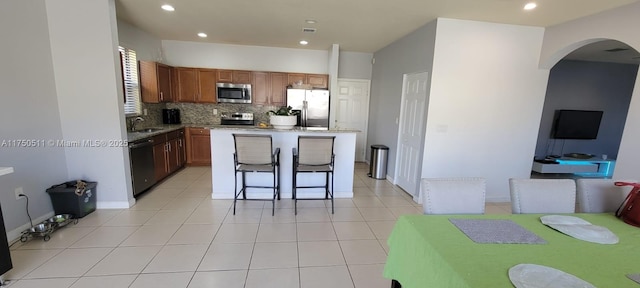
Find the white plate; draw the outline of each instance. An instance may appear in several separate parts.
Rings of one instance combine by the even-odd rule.
[[[619,242],[619,238],[607,228],[601,226],[593,225],[589,222],[577,217],[560,215],[549,215],[540,217],[542,223],[560,232],[580,240],[601,244],[615,244]]]
[[[593,285],[577,277],[557,269],[545,266],[533,264],[518,264],[518,265],[511,267],[508,272],[512,284],[517,288],[596,288]]]
[[[559,215],[547,215],[545,216],[540,217],[541,222],[546,225],[553,224],[578,225],[591,225],[591,223],[585,220],[578,217],[573,216]]]

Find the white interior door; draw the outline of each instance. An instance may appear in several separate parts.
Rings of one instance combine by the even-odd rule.
[[[356,134],[356,150],[355,161],[365,161],[367,129],[368,123],[369,99],[369,94],[370,80],[344,79],[338,79],[338,86],[336,99],[332,101],[335,105],[334,114],[335,115],[333,128],[346,129],[353,129],[362,131]]]
[[[409,193],[416,196],[418,191],[420,176],[419,166],[421,162],[423,149],[422,145],[424,136],[424,124],[425,118],[428,77],[428,72],[420,72],[422,73],[404,74],[403,79],[400,119],[399,120],[398,151],[396,161],[396,172],[395,183]]]

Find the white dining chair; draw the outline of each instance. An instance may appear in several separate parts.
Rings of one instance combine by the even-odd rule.
[[[424,214],[484,214],[485,206],[486,182],[484,178],[423,178],[421,181],[420,197],[422,201],[423,210]]]
[[[633,180],[592,179],[576,179],[577,199],[578,210],[583,213],[602,213],[615,212],[624,200],[633,187],[631,186],[615,186],[614,183],[618,181],[625,182],[630,182],[634,183],[639,181]]]
[[[509,182],[512,209],[512,213],[517,214],[548,213],[575,213],[576,199],[576,185],[574,180],[570,179],[515,179],[511,178]]]

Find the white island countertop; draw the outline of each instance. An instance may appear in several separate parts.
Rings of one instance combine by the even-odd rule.
[[[322,133],[353,133],[360,132],[360,130],[346,129],[340,129],[330,128],[330,129],[318,127],[295,127],[292,129],[275,129],[271,127],[247,126],[239,125],[211,125],[205,126],[211,129],[222,130],[231,130],[254,131],[261,131],[284,132],[288,132],[297,133],[301,132]]]
[[[280,148],[280,185],[282,198],[291,198],[293,173],[292,168],[292,148],[297,147],[298,141],[298,136],[307,136],[320,135],[335,136],[334,148],[335,160],[334,197],[339,198],[353,198],[353,182],[356,138],[357,130],[321,130],[305,128],[298,128],[287,130],[249,126],[209,126],[211,130],[212,184],[212,199],[233,199],[234,193],[234,162],[233,153],[235,152],[233,134],[263,134],[272,136],[273,149]],[[303,186],[320,185],[324,184],[324,173],[305,173],[298,176],[298,185]],[[270,185],[272,179],[269,175],[262,173],[249,173],[265,175],[247,175],[249,185]],[[324,196],[322,189],[304,189],[297,192],[301,198],[313,198],[319,195]],[[270,198],[271,192],[266,189],[253,189],[248,192],[252,198]]]
[[[10,174],[14,172],[14,171],[13,167],[0,167],[0,176]]]

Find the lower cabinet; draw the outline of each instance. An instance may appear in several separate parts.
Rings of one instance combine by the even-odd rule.
[[[186,136],[187,144],[186,150],[187,158],[186,160],[188,165],[197,166],[211,166],[211,151],[210,130],[205,128],[189,127],[191,128],[186,128],[187,132],[187,138]]]
[[[154,143],[153,152],[154,150],[154,164],[155,178],[159,181],[181,168],[185,163],[185,150],[184,129],[173,131],[155,136],[153,137]]]

